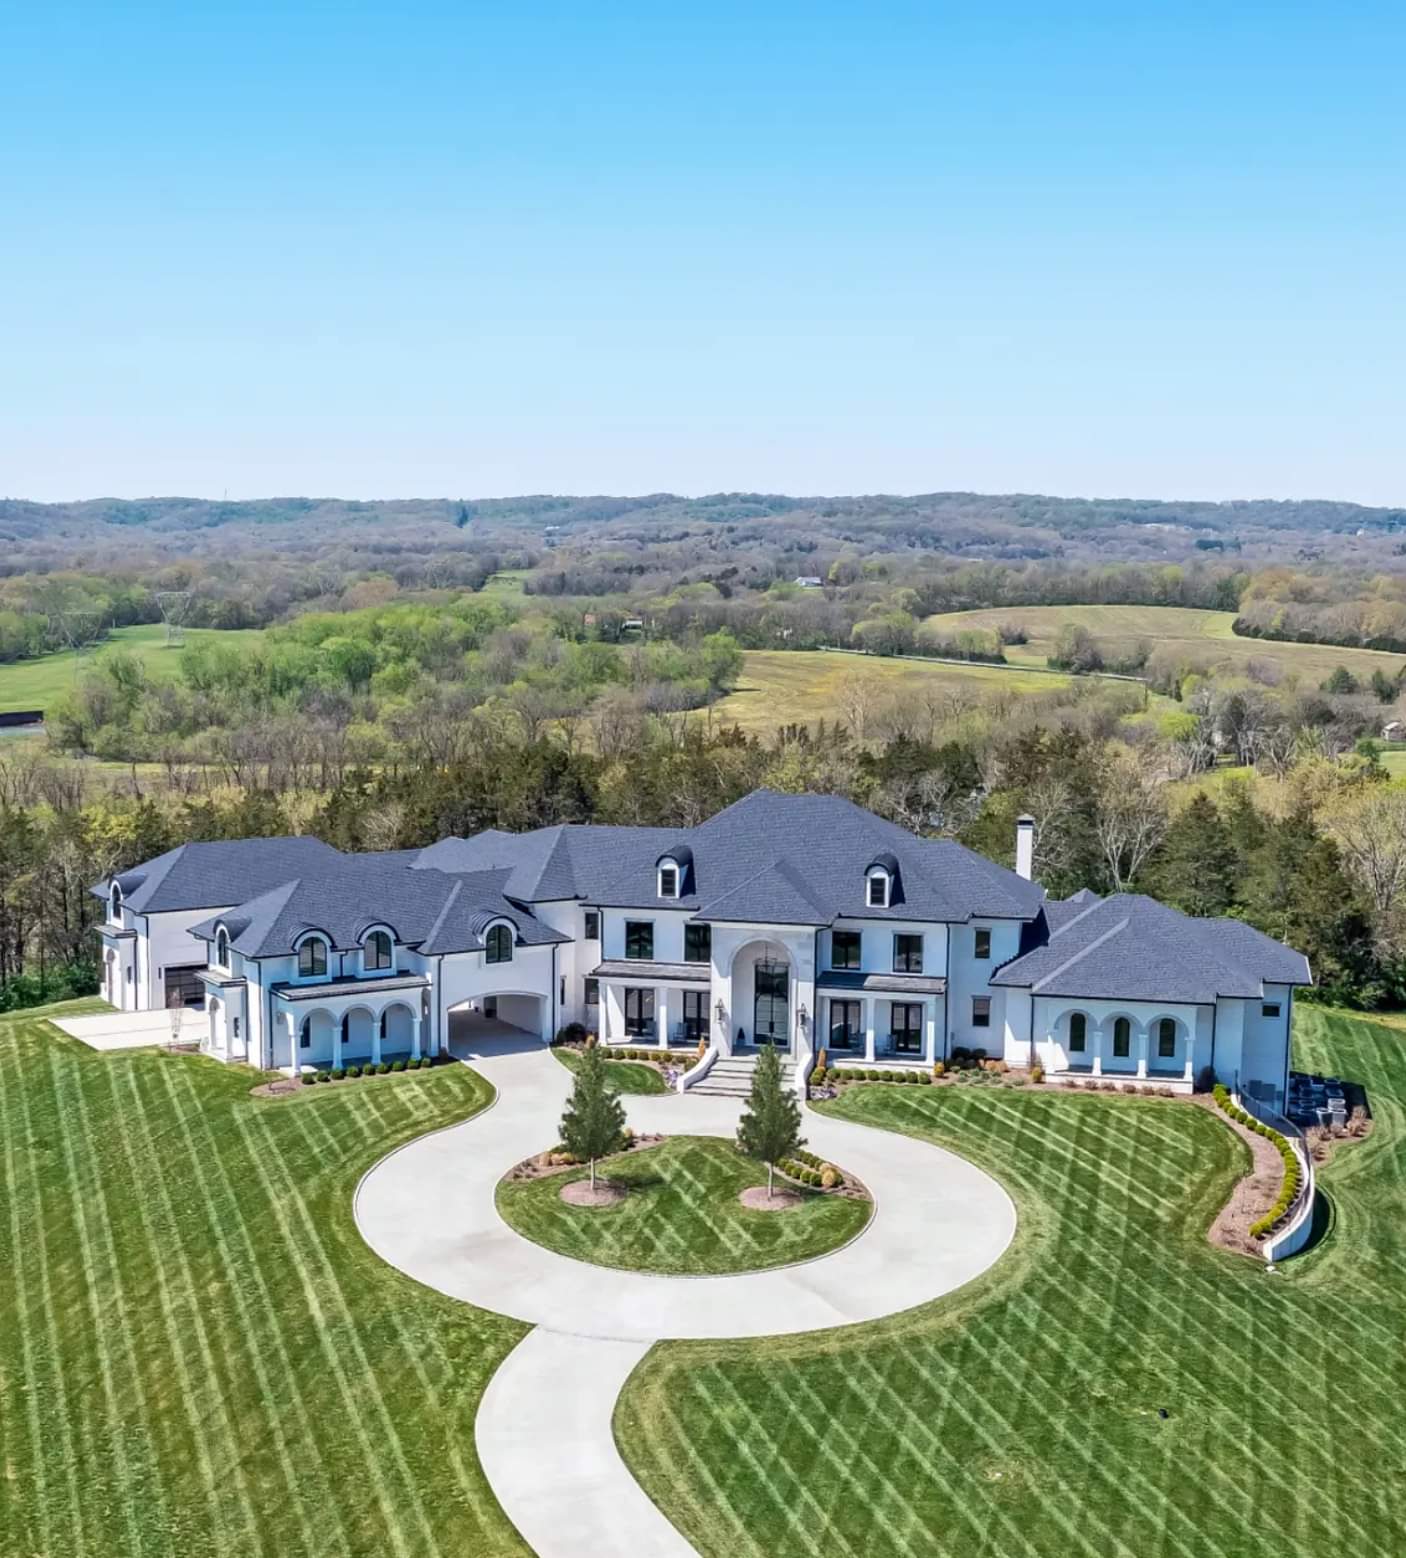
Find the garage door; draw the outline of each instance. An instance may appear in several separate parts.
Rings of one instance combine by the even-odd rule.
[[[176,1002],[188,1007],[203,1008],[205,1000],[205,986],[199,976],[203,964],[184,967],[165,967],[164,972],[165,995],[163,1005],[168,1008]]]

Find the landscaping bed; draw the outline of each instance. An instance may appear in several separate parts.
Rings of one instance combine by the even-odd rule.
[[[563,1202],[561,1184],[587,1180],[588,1168],[565,1161],[560,1150],[540,1154],[519,1165],[500,1183],[496,1204],[505,1221],[525,1237],[565,1255],[608,1267],[682,1275],[753,1271],[794,1263],[838,1249],[862,1230],[872,1213],[872,1202],[857,1181],[839,1171],[830,1189],[815,1187],[778,1170],[775,1185],[799,1199],[784,1217],[744,1205],[740,1197],[748,1189],[766,1189],[766,1168],[741,1154],[730,1141],[714,1137],[632,1138],[627,1149],[597,1162],[597,1177],[626,1190],[625,1198],[609,1206],[577,1207]],[[796,1171],[821,1174],[798,1157],[791,1161]]]

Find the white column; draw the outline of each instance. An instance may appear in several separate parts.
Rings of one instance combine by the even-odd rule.
[[[924,1060],[926,1065],[930,1067],[935,1063],[936,1030],[936,1001],[930,997],[923,1002],[924,1024]]]
[[[342,1018],[339,1014],[334,1016],[332,1060],[333,1069],[341,1068],[343,1064],[342,1041]]]
[[[863,1002],[863,1018],[865,1029],[865,1057],[867,1062],[872,1064],[875,1058],[875,1010],[877,1003],[873,998],[866,997]]]
[[[656,986],[655,991],[656,1043],[662,1047],[667,1046],[669,1042],[671,1025],[674,1019],[670,988],[666,986]],[[681,1010],[681,995],[678,996]]]
[[[1184,1065],[1184,1078],[1188,1083],[1194,1080],[1194,1058],[1195,1036],[1193,1030],[1186,1039],[1186,1057]]]
[[[296,1076],[300,1074],[301,1064],[298,1044],[300,1023],[292,1010],[285,1014],[288,1031],[290,1059],[289,1064],[291,1072]],[[270,1054],[270,1068],[277,1068],[276,1055]]]
[[[1138,1040],[1137,1076],[1144,1079],[1147,1075],[1148,1067],[1149,1036],[1145,1028],[1140,1034]]]
[[[416,1012],[412,1017],[411,1059],[417,1061],[422,1057],[421,1042],[422,1017]],[[377,1051],[379,1056],[379,1040],[377,1040]]]
[[[1093,1030],[1092,1038],[1093,1042],[1093,1053],[1091,1067],[1093,1076],[1102,1075],[1103,1036],[1104,1038],[1102,1025],[1096,1025]]]
[[[382,1059],[381,1044],[381,1032],[382,1014],[376,1014],[373,1018],[371,1059],[373,1065],[379,1065]]]

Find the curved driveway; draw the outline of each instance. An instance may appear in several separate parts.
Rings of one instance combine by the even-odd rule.
[[[497,1088],[497,1102],[475,1118],[402,1146],[368,1172],[358,1188],[354,1211],[364,1239],[389,1263],[437,1291],[537,1326],[498,1369],[480,1406],[475,1435],[484,1469],[506,1512],[541,1557],[612,1558],[629,1551],[665,1558],[692,1552],[636,1484],[616,1452],[609,1428],[616,1396],[635,1364],[657,1340],[761,1336],[814,1330],[873,1320],[916,1306],[960,1287],[993,1264],[1015,1234],[1015,1207],[998,1183],[959,1156],[911,1138],[806,1112],[803,1128],[810,1148],[860,1176],[876,1198],[876,1213],[859,1237],[838,1251],[797,1266],[745,1275],[682,1277],[625,1272],[587,1264],[537,1246],[509,1229],[495,1210],[496,1184],[512,1165],[553,1143],[571,1074],[539,1044],[508,1041],[477,1046],[463,1056]],[[731,1099],[674,1095],[625,1097],[629,1122],[639,1132],[732,1136],[741,1106]]]

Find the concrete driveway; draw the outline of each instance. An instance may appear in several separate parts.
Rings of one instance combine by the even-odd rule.
[[[836,1252],[796,1266],[746,1275],[675,1277],[610,1270],[557,1254],[518,1236],[497,1215],[494,1192],[502,1175],[518,1161],[552,1144],[570,1085],[570,1073],[536,1041],[504,1037],[455,1048],[498,1089],[495,1105],[469,1121],[408,1143],[367,1172],[356,1193],[354,1215],[365,1240],[390,1264],[442,1293],[536,1326],[499,1369],[483,1398],[476,1422],[477,1447],[489,1481],[508,1515],[541,1558],[616,1558],[625,1551],[667,1558],[694,1552],[638,1487],[617,1452],[609,1429],[615,1401],[631,1370],[657,1340],[755,1337],[856,1324],[900,1312],[962,1287],[998,1259],[1015,1234],[1015,1209],[1001,1185],[960,1157],[914,1139],[806,1112],[805,1132],[810,1148],[860,1176],[876,1198],[876,1214],[860,1236]],[[624,1098],[630,1123],[637,1131],[732,1137],[742,1105],[732,1099],[674,1094]]]

